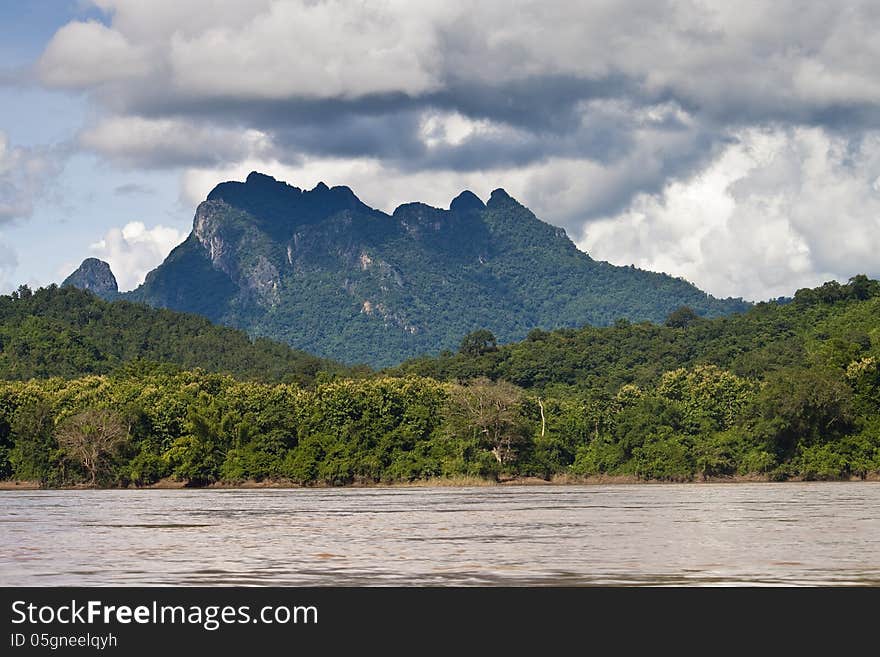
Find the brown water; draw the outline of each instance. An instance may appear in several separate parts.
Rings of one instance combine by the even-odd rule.
[[[787,483],[773,484],[364,489],[244,490],[21,491],[0,493],[0,585],[644,585],[758,584],[763,585],[880,585],[880,483]]]

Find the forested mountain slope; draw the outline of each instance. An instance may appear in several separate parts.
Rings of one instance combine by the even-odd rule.
[[[179,368],[200,368],[210,371],[231,373],[242,378],[257,378],[268,381],[294,381],[305,384],[311,382],[319,371],[338,372],[344,369],[339,364],[304,353],[266,339],[252,340],[242,331],[213,325],[205,318],[125,301],[106,301],[74,287],[57,287],[43,288],[33,292],[24,286],[11,295],[0,296],[0,379],[43,378],[53,376],[73,377],[113,372],[124,365],[148,367],[147,361]]]
[[[123,297],[155,306],[201,314],[213,321],[284,342],[299,349],[345,362],[387,366],[420,354],[433,354],[456,346],[465,333],[487,327],[503,342],[521,339],[531,330],[610,324],[620,318],[660,321],[678,306],[688,305],[701,315],[715,316],[743,310],[749,305],[738,299],[717,300],[685,281],[666,275],[595,261],[576,247],[563,230],[540,221],[531,211],[498,188],[486,203],[465,190],[445,210],[414,202],[400,206],[390,215],[365,206],[349,188],[320,185],[307,192],[256,172],[245,181],[220,183],[196,211],[192,232],[140,286]],[[116,294],[106,282],[99,286],[96,268],[91,265],[68,282],[82,281]]]

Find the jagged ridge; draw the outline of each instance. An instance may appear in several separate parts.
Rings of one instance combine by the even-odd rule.
[[[563,230],[545,223],[501,189],[494,190],[486,204],[470,191],[463,191],[445,210],[418,203],[403,204],[390,215],[366,206],[348,187],[328,187],[322,183],[307,192],[254,171],[243,182],[226,182],[218,185],[196,211],[192,233],[137,289],[123,296],[157,306],[191,312],[328,357],[380,366],[392,364],[412,356],[455,348],[463,335],[477,328],[490,328],[502,342],[522,338],[529,330],[609,324],[619,318],[660,321],[678,306],[689,305],[702,315],[711,316],[742,310],[748,305],[738,299],[716,300],[685,281],[670,276],[595,261],[576,247]]]

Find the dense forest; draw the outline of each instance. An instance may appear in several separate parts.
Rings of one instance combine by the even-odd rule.
[[[224,372],[246,379],[311,383],[318,372],[357,372],[332,362],[266,339],[251,340],[243,331],[214,325],[204,317],[159,309],[125,301],[109,302],[74,287],[50,287],[32,291],[26,285],[9,295],[0,295],[0,379],[48,378],[52,376],[71,377],[114,372],[120,368],[151,369],[161,364],[166,370],[200,368],[210,372]]]
[[[860,358],[879,354],[880,338],[880,283],[858,275],[845,286],[833,281],[815,289],[800,289],[793,298],[755,305],[748,312],[707,320],[683,307],[670,314],[663,324],[636,323],[620,320],[610,327],[588,327],[551,331],[533,330],[523,342],[499,346],[490,332],[480,330],[467,336],[456,354],[448,351],[436,357],[417,358],[385,371],[393,376],[418,375],[444,380],[471,379],[479,376],[507,380],[521,387],[565,397],[576,392],[598,390],[613,393],[626,383],[648,388],[657,384],[665,372],[709,363],[742,377],[760,380],[783,368],[837,371]]]
[[[392,483],[446,477],[574,479],[607,476],[676,481],[749,475],[772,480],[865,477],[880,472],[880,283],[859,275],[845,285],[834,283],[798,292],[791,301],[760,304],[740,315],[704,320],[686,307],[673,311],[662,325],[621,321],[610,327],[535,331],[520,343],[500,345],[486,329],[465,335],[457,352],[413,360],[380,373],[346,371],[330,362],[313,360],[273,343],[252,342],[240,334],[170,312],[164,325],[161,312],[136,305],[103,302],[86,293],[55,289],[21,292],[0,300],[4,382],[0,383],[0,476],[51,485],[149,485],[167,477],[193,485],[263,480],[310,484]],[[196,349],[192,340],[218,331],[212,346]],[[166,350],[143,353],[137,347],[156,343]],[[109,336],[99,322],[117,323],[117,332]],[[139,313],[157,313],[137,329]],[[148,323],[158,335],[144,342]],[[157,366],[141,359],[175,362]],[[189,321],[201,331],[184,332]]]

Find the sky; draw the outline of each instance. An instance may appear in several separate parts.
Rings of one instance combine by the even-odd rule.
[[[59,282],[87,256],[109,261],[122,289],[132,289],[188,234],[196,206],[219,181],[242,179],[254,169],[308,190],[320,182],[350,186],[365,203],[386,211],[415,199],[443,208],[464,188],[484,198],[501,186],[545,221],[561,226],[593,258],[682,276],[712,294],[758,300],[792,295],[796,289],[863,273],[880,278],[880,6],[877,2],[722,2],[695,0],[510,1],[188,0],[35,0],[0,3],[0,291]]]

